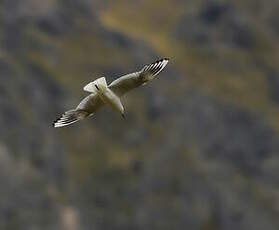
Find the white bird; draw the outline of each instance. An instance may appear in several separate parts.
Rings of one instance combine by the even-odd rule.
[[[87,117],[91,116],[100,108],[104,105],[107,104],[115,111],[120,113],[124,119],[124,108],[121,102],[120,97],[124,95],[127,92],[142,85],[144,85],[162,71],[162,70],[167,64],[169,60],[168,58],[164,58],[155,62],[144,66],[140,71],[128,74],[121,77],[113,81],[111,84],[107,85],[105,77],[98,78],[98,79],[88,84],[84,87],[84,90],[91,93],[91,94],[84,98],[75,109],[67,111],[59,118],[52,124],[55,128],[67,126],[83,119]]]

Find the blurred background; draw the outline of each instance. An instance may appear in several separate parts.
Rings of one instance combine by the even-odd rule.
[[[0,230],[52,230],[133,229],[250,230],[279,230],[279,43],[279,2],[275,0],[124,0],[0,0],[0,7],[0,225]],[[124,74],[138,70],[144,65],[163,57],[170,57],[170,62],[157,79],[146,86],[131,92],[123,101],[126,111],[126,121],[105,107],[94,116],[69,128],[55,129],[50,125],[61,113],[76,106],[87,94],[82,89],[85,84],[101,76],[106,76],[109,82]]]

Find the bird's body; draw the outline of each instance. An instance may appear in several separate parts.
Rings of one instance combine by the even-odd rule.
[[[85,118],[94,114],[101,107],[106,104],[110,106],[113,110],[120,113],[124,118],[124,108],[122,104],[120,99],[124,94],[133,89],[145,84],[149,81],[153,79],[168,63],[169,59],[165,58],[145,66],[144,65],[143,69],[137,72],[128,74],[119,78],[115,80],[108,86],[104,77],[99,78],[95,81],[91,82],[84,87],[84,90],[91,93],[80,102],[76,109],[67,111],[59,118],[53,123],[54,127],[62,127],[67,126]]]
[[[101,99],[102,99],[104,103],[108,104],[114,111],[119,112],[122,114],[124,114],[124,108],[121,102],[119,97],[108,87],[107,86],[101,87],[96,85],[97,89],[97,93]]]

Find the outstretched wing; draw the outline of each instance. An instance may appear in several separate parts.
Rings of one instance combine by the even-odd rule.
[[[98,109],[104,105],[104,103],[97,94],[90,94],[82,100],[76,108],[76,109],[71,110],[67,111],[63,114],[55,121],[54,120],[53,127],[58,128],[70,125],[76,122],[94,114]]]
[[[100,97],[99,97],[97,93],[92,93],[83,99],[76,108],[76,110],[82,110],[87,111],[89,115],[90,115],[95,112],[102,106],[104,105],[104,103]]]
[[[121,77],[113,81],[109,86],[109,87],[116,95],[121,96],[127,92],[142,85],[151,80],[158,74],[162,71],[162,70],[167,64],[169,60],[168,58],[164,58],[153,63],[147,65],[143,67],[140,71],[128,74]]]

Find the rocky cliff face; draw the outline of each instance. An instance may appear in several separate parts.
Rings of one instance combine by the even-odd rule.
[[[146,1],[83,1],[34,0],[14,1],[3,1],[0,5],[0,168],[0,229],[86,229],[183,229],[187,226],[191,229],[278,229],[279,182],[278,165],[279,130],[278,89],[278,50],[279,22],[277,18],[278,1]],[[70,128],[55,130],[51,127],[52,121],[62,112],[75,106],[87,94],[81,90],[85,84],[101,75],[106,76],[109,82],[120,75],[137,70],[147,63],[163,56],[170,57],[170,63],[154,82],[133,92],[122,100],[128,113],[125,121],[105,108],[93,117]]]

